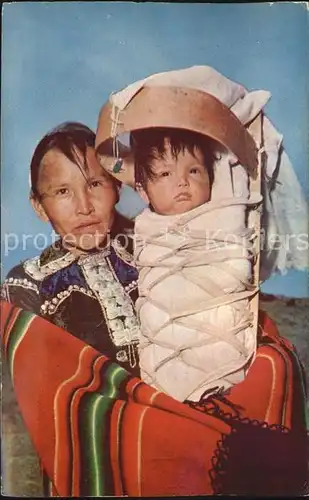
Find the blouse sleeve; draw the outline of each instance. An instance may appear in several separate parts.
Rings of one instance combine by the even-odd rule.
[[[26,275],[22,264],[12,268],[1,286],[1,298],[6,301],[12,303],[25,310],[39,314],[42,300],[41,301],[39,286],[33,279]]]

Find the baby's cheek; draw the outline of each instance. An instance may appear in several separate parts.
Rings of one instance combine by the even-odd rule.
[[[176,209],[176,205],[177,205],[175,201],[171,195],[171,192],[169,195],[163,191],[158,195],[157,194],[156,198],[153,198],[153,202],[151,204],[154,209],[156,213],[158,213],[162,215],[169,215],[173,214]]]
[[[208,184],[204,183],[200,183],[197,187],[196,185],[195,197],[197,201],[201,204],[205,203],[205,202],[209,201],[210,197],[210,189]]]

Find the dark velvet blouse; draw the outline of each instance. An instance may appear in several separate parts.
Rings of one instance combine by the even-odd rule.
[[[82,340],[121,365],[135,375],[139,375],[138,349],[139,329],[134,307],[138,292],[137,287],[137,271],[133,264],[132,251],[132,240],[129,235],[133,230],[133,222],[117,213],[105,249],[77,257],[62,247],[61,240],[44,250],[40,256],[26,260],[10,271],[2,287],[2,295],[4,299],[41,316]]]

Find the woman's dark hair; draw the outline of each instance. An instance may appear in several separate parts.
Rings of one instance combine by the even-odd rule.
[[[87,147],[95,148],[95,133],[89,128],[87,126],[77,122],[65,122],[54,128],[43,137],[37,146],[33,154],[30,167],[31,183],[31,195],[35,198],[40,198],[40,195],[37,189],[40,167],[44,156],[52,149],[56,149],[65,155],[70,160],[78,166],[82,171],[87,170],[87,158],[86,160]],[[80,158],[77,153],[77,150],[82,155],[83,161],[82,165]],[[112,179],[116,187],[118,185],[116,180]]]
[[[180,152],[187,150],[194,156],[197,148],[202,153],[205,167],[208,172],[211,187],[214,179],[213,165],[215,160],[214,149],[215,151],[215,141],[201,134],[189,130],[155,127],[155,128],[139,130],[132,132],[130,137],[131,145],[134,156],[135,182],[140,184],[146,190],[147,180],[156,178],[153,169],[153,161],[157,159],[164,159],[166,155],[166,142],[170,145],[172,156],[176,159]]]

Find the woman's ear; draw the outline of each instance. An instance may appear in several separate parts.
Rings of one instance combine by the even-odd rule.
[[[42,205],[38,199],[32,195],[30,195],[30,202],[32,206],[32,207],[39,218],[42,222],[49,222],[49,218],[44,209]]]
[[[143,201],[147,204],[149,204],[150,203],[149,198],[145,190],[141,184],[140,183],[136,183],[135,188],[138,193],[141,197]]]

